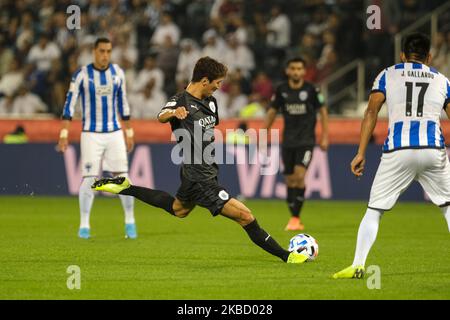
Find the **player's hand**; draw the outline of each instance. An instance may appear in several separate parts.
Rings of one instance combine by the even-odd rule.
[[[127,151],[129,154],[134,149],[135,141],[134,143],[134,138],[132,137],[127,137],[125,138]]]
[[[351,163],[351,170],[354,175],[358,177],[362,176],[363,174],[365,163],[365,156],[360,154],[357,154],[354,158]]]
[[[189,113],[183,105],[182,107],[178,107],[174,112],[174,116],[178,119],[182,120],[186,118],[188,114]]]
[[[58,142],[57,148],[56,148],[58,152],[62,152],[63,153],[67,150],[68,144],[68,138],[60,138]]]
[[[321,140],[321,141],[319,145],[321,149],[321,150],[326,151],[327,151],[327,150],[329,146],[329,142],[327,137],[323,137]]]

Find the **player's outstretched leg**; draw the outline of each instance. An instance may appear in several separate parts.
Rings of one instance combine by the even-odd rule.
[[[221,212],[222,215],[235,221],[241,225],[247,233],[251,240],[257,245],[269,253],[278,257],[288,263],[302,263],[306,261],[308,257],[305,255],[288,251],[282,248],[265,230],[261,228],[249,209],[242,203],[233,198],[226,203]]]
[[[80,220],[80,226],[78,236],[83,239],[90,239],[90,214],[92,206],[94,199],[94,194],[90,187],[91,184],[95,181],[95,177],[91,176],[86,176],[88,177],[83,177],[82,184],[81,182],[79,193]]]
[[[374,242],[375,242],[379,226],[380,219],[384,211],[368,208],[364,217],[362,220],[358,231],[357,242],[354,260],[352,265],[334,274],[332,278],[337,279],[363,278],[365,269],[364,268],[368,254]]]
[[[166,192],[158,190],[155,190],[143,187],[131,185],[130,180],[122,176],[120,177],[108,178],[104,178],[97,180],[92,184],[91,188],[98,191],[103,191],[123,195],[132,196],[153,206],[161,208],[173,215],[175,215],[173,208],[173,204],[176,199]]]

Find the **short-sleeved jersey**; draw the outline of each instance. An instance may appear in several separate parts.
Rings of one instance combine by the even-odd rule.
[[[126,95],[126,86],[124,72],[117,64],[111,64],[104,70],[97,70],[92,63],[79,69],[73,74],[63,111],[62,119],[71,120],[78,100],[81,98],[82,116],[82,130],[89,132],[111,132],[119,130],[121,127],[118,118],[118,114],[124,120],[130,119],[130,110]]]
[[[435,69],[419,63],[406,62],[394,65],[383,70],[374,81],[372,92],[382,92],[385,96],[389,119],[389,131],[383,146],[383,152],[390,152],[401,149],[438,148],[444,148],[445,144],[439,120],[442,109],[450,102],[450,85],[449,80]]]
[[[177,144],[183,149],[183,158],[182,173],[184,177],[192,181],[202,181],[214,178],[218,175],[218,166],[215,161],[214,136],[214,128],[219,122],[217,100],[212,96],[208,97],[202,100],[196,98],[184,90],[183,92],[171,97],[162,109],[160,113],[167,109],[174,109],[184,106],[189,113],[185,119],[181,120],[174,117],[170,120],[172,130],[177,140]],[[189,145],[190,149],[185,146]]]
[[[301,88],[297,89],[292,89],[287,82],[280,84],[277,88],[275,93],[272,98],[271,107],[282,113],[284,118],[283,147],[289,148],[311,146],[315,145],[315,129],[317,112],[319,108],[323,106],[323,99],[318,89],[310,83],[305,81]]]

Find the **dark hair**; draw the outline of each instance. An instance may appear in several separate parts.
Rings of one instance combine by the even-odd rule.
[[[413,33],[406,36],[403,40],[402,46],[402,50],[406,57],[408,59],[414,56],[414,58],[418,59],[422,61],[426,60],[429,53],[431,44],[430,42],[430,38],[426,35],[422,33]]]
[[[306,62],[303,58],[299,57],[293,57],[295,58],[290,58],[286,63],[286,67],[287,67],[292,63],[303,63],[304,66],[306,66]]]
[[[199,59],[196,63],[193,71],[192,82],[199,82],[202,78],[206,77],[211,82],[217,79],[225,76],[228,70],[228,68],[223,64],[207,56]]]
[[[104,37],[100,37],[102,38],[97,38],[94,44],[94,48],[97,48],[100,43],[111,43],[111,42],[108,38]]]

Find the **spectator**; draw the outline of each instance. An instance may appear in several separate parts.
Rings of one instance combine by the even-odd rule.
[[[18,49],[20,51],[30,48],[28,47],[33,43],[35,34],[34,31],[35,30],[34,25],[33,17],[30,11],[25,11],[21,16],[21,23],[19,27],[13,37],[15,41],[15,45]],[[15,32],[14,30],[11,31]]]
[[[6,43],[4,38],[1,34],[0,37],[0,78],[6,73],[8,72],[10,68],[10,64],[11,64],[14,58],[14,56],[13,51],[6,46]]]
[[[42,100],[37,95],[30,92],[28,88],[23,84],[19,89],[17,96],[13,100],[5,103],[11,103],[11,105],[7,105],[6,108],[7,109],[6,113],[11,113],[17,115],[31,115],[37,113],[47,112],[46,106]],[[5,110],[3,105],[4,99],[0,105],[0,112],[4,112]]]
[[[279,72],[279,67],[283,62],[290,44],[291,30],[291,23],[287,15],[282,14],[280,6],[276,5],[272,7],[270,12],[271,16],[266,28],[267,36],[266,34],[267,56],[265,59],[265,66],[272,77]]]
[[[447,76],[449,75],[448,70],[450,63],[450,49],[447,43],[446,35],[442,32],[438,32],[435,37],[431,51],[432,63],[433,66],[442,73]]]
[[[60,50],[55,43],[50,41],[49,36],[43,33],[39,38],[39,42],[32,47],[28,55],[28,62],[36,65],[38,72],[48,72],[54,59],[59,58],[61,54]]]
[[[229,83],[229,89],[228,93],[221,90],[216,91],[214,95],[216,97],[218,104],[222,108],[219,108],[219,119],[224,119],[229,118],[238,117],[241,109],[245,107],[248,103],[248,99],[246,95],[242,93],[239,83],[235,82]]]
[[[131,95],[130,98],[131,110],[133,118],[144,119],[156,119],[158,114],[167,101],[167,97],[164,92],[155,88],[155,82],[152,78],[146,85],[144,89],[140,92],[136,94]]]
[[[112,63],[120,63],[125,60],[129,62],[133,65],[137,64],[138,54],[137,48],[130,44],[130,39],[124,35],[120,35],[112,49],[111,58]],[[92,57],[92,52],[91,55]]]
[[[79,52],[77,60],[78,66],[88,65],[89,64],[93,62],[92,58],[92,54],[93,46],[95,41],[95,37],[91,36],[87,37],[86,37],[80,45],[79,50]]]
[[[194,67],[197,60],[201,57],[201,53],[196,44],[194,40],[186,38],[188,39],[183,39],[180,43],[181,52],[178,58],[176,77],[177,87],[177,91],[181,91],[187,84],[191,80]]]
[[[157,67],[156,58],[153,56],[147,56],[144,61],[144,68],[138,73],[135,84],[130,87],[131,91],[137,92],[142,91],[150,80],[150,79],[154,79],[155,83],[154,85],[156,90],[163,90],[164,82],[164,74],[162,70]]]
[[[321,69],[328,63],[327,59],[329,59],[331,51],[335,51],[335,45],[336,41],[335,36],[331,31],[328,30],[323,33],[322,39],[323,37],[323,43],[324,45],[322,49],[321,55],[319,58],[317,65],[318,68]]]
[[[217,32],[213,29],[208,29],[203,35],[203,40],[205,44],[205,45],[202,51],[202,56],[208,56],[219,61],[222,61],[223,53],[225,46],[224,41],[220,38],[218,37]]]
[[[20,67],[18,59],[13,57],[12,61],[9,65],[9,69],[0,80],[0,97],[2,96],[13,97],[19,88],[24,82],[24,75]]]
[[[164,91],[169,95],[175,94],[176,88],[175,77],[179,51],[175,45],[170,35],[166,35],[165,40],[161,47],[157,56],[157,65],[162,71],[164,75]]]
[[[271,9],[271,17],[267,25],[267,45],[272,48],[284,50],[287,49],[290,44],[291,24],[289,19],[287,15],[283,14],[279,6],[273,6]]]
[[[226,49],[223,55],[223,61],[227,66],[229,71],[232,72],[239,69],[242,73],[245,78],[250,78],[251,73],[255,66],[253,53],[245,44],[239,43],[236,35],[232,34],[228,36]]]
[[[258,71],[252,83],[252,93],[253,99],[270,101],[269,100],[271,99],[273,92],[273,87],[272,82],[268,76],[264,71]]]
[[[171,38],[173,43],[178,43],[180,38],[180,32],[179,28],[172,20],[172,16],[168,13],[163,13],[160,24],[156,28],[156,29],[151,39],[151,45],[158,47],[162,47],[166,41],[168,35]]]

